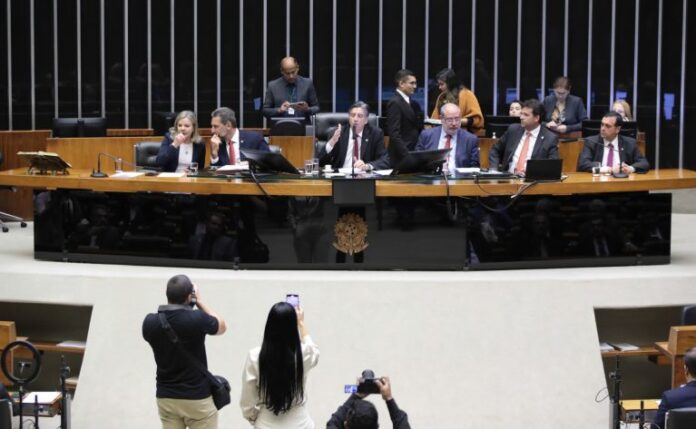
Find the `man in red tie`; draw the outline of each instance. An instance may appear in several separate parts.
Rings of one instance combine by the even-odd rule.
[[[354,167],[356,171],[369,171],[390,168],[384,141],[384,134],[381,129],[368,123],[369,113],[369,106],[362,101],[358,101],[350,107],[347,127],[340,124],[330,139],[318,154],[320,166],[330,164],[334,169]]]
[[[503,136],[492,146],[489,156],[489,168],[497,170],[522,175],[526,173],[526,164],[529,159],[559,159],[558,144],[558,139],[555,133],[541,126],[541,120],[545,117],[544,106],[537,99],[531,99],[523,102],[520,117],[520,124],[511,125]]]
[[[213,135],[210,140],[211,158],[211,166],[235,165],[242,161],[245,161],[245,156],[239,151],[243,149],[249,149],[265,151],[269,151],[269,147],[260,133],[252,131],[245,131],[237,128],[235,113],[232,109],[225,107],[221,107],[212,112],[211,116],[211,127]]]
[[[620,134],[623,121],[621,115],[615,112],[608,112],[603,116],[599,135],[585,138],[582,152],[578,158],[577,171],[591,172],[594,164],[599,163],[601,173],[609,174],[619,170],[619,165],[622,172],[627,174],[634,173],[646,173],[650,168],[649,163],[640,151],[635,139]]]

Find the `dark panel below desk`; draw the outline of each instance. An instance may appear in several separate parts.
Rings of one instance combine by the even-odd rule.
[[[111,193],[60,190],[36,192],[35,233],[35,254],[38,259],[78,262],[255,269],[314,269],[445,270],[529,268],[652,264],[669,263],[671,195],[643,193],[555,197],[534,196],[475,199],[453,197],[448,208],[445,198],[377,198],[375,205],[351,209],[338,207],[325,197],[271,197],[161,193]],[[339,236],[347,240],[352,236],[367,243],[367,248],[354,258],[337,251]],[[349,222],[344,215],[350,215],[356,222]],[[456,213],[453,220],[447,211]]]

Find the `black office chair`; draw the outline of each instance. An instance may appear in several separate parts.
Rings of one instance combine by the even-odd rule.
[[[341,112],[328,112],[326,113],[318,113],[315,117],[315,156],[317,156],[325,145],[328,140],[330,140],[339,123],[345,125],[348,123],[349,113]],[[369,114],[368,123],[375,128],[379,128],[379,117],[374,114]]]
[[[158,111],[153,111],[152,123],[154,135],[160,136],[165,134],[174,125],[174,121],[178,113],[174,112]]]
[[[692,407],[686,408],[673,409],[668,412],[665,429],[692,429],[696,427],[696,407]]]
[[[582,123],[582,128],[581,130],[583,138],[592,136],[600,134],[601,120],[584,120]],[[624,122],[621,128],[620,133],[622,135],[633,138],[637,138],[638,127],[637,126],[637,122],[630,122],[626,121],[628,122]]]
[[[0,211],[0,226],[3,232],[7,233],[10,229],[6,226],[5,222],[20,222],[20,226],[23,228],[27,226],[27,225],[21,217],[4,212]],[[1,186],[0,190],[9,190],[16,193],[16,188],[11,186]],[[0,165],[2,165],[4,158],[3,154],[4,153],[0,152]]]
[[[684,306],[682,314],[682,325],[696,325],[696,305],[691,305],[687,306]]]
[[[157,156],[162,142],[147,141],[141,142],[134,145],[134,158],[136,167],[143,167],[148,169],[159,170],[159,167],[156,161]]]

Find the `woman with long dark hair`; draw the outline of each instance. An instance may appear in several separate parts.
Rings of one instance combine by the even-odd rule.
[[[474,131],[482,129],[484,125],[484,118],[478,100],[473,92],[461,84],[453,69],[446,68],[437,73],[436,77],[439,91],[441,91],[436,100],[435,106],[430,117],[436,119],[440,119],[440,111],[443,105],[449,103],[457,104],[460,108],[462,116],[462,126],[469,128]]]
[[[272,307],[267,318],[262,346],[253,349],[249,352],[243,373],[240,406],[244,417],[251,422],[256,429],[313,429],[315,426],[305,407],[306,399],[304,388],[307,374],[318,362],[319,350],[310,337],[304,323],[304,311],[300,308],[296,308],[285,302],[279,302]]]

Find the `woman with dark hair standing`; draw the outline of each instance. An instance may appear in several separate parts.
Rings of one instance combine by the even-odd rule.
[[[307,374],[318,362],[319,350],[310,337],[304,323],[304,312],[300,307],[296,308],[285,302],[279,302],[271,308],[267,319],[262,346],[250,350],[242,376],[242,390],[240,404],[243,416],[257,429],[313,429],[315,426],[305,407],[306,399],[304,388]]]
[[[461,110],[462,118],[462,126],[469,128],[474,131],[482,129],[484,125],[483,115],[478,101],[474,93],[459,82],[454,70],[447,68],[440,71],[436,76],[438,88],[441,92],[436,101],[434,109],[431,115],[431,119],[440,119],[440,111],[442,106],[447,103],[457,104]]]

